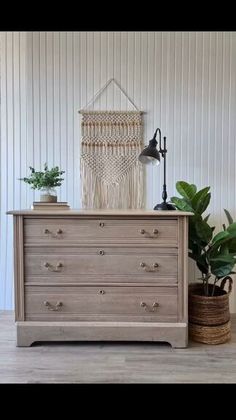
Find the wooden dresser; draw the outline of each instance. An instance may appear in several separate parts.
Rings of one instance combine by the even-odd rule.
[[[188,342],[187,326],[187,271],[188,217],[191,213],[175,211],[111,211],[80,211],[70,210],[53,212],[30,210],[8,211],[14,218],[14,263],[15,285],[15,313],[18,346],[30,346],[34,341],[89,340],[166,341],[174,347],[186,347]]]

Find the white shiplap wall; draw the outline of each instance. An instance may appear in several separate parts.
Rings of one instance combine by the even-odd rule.
[[[160,127],[168,142],[167,164],[168,168],[167,180],[169,197],[175,193],[175,182],[181,179],[195,183],[200,187],[211,185],[212,199],[210,208],[213,223],[219,228],[224,220],[222,209],[227,207],[236,219],[235,171],[236,109],[236,32],[60,32],[34,33],[1,32],[1,158],[0,283],[0,310],[13,308],[12,225],[12,217],[6,216],[5,212],[10,209],[27,208],[38,195],[17,179],[29,173],[28,166],[41,167],[46,160],[49,165],[58,165],[66,171],[64,183],[59,192],[59,199],[68,201],[72,207],[80,208],[79,150],[80,136],[80,116],[78,112],[112,76],[119,82],[140,109],[144,111],[144,136],[147,142],[151,137],[156,127]],[[162,181],[162,167],[147,168],[147,208],[151,208],[160,200]],[[127,101],[111,85],[95,104],[95,109],[129,109]],[[231,311],[236,311],[235,292],[231,297]]]

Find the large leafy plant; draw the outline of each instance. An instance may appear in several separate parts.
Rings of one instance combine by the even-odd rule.
[[[64,179],[60,177],[66,171],[60,171],[58,166],[52,167],[50,170],[45,162],[44,167],[44,171],[35,171],[34,167],[29,167],[31,173],[29,177],[20,178],[20,181],[21,180],[29,184],[30,184],[31,188],[40,190],[43,188],[53,188],[61,185],[61,184]]]
[[[223,230],[214,235],[213,234],[215,227],[211,227],[208,222],[210,214],[205,217],[202,216],[209,204],[211,198],[210,187],[208,186],[198,191],[196,185],[188,183],[184,181],[177,181],[176,188],[181,197],[172,197],[171,200],[178,210],[193,212],[193,216],[189,217],[189,257],[195,261],[202,275],[203,289],[202,294],[214,296],[216,289],[216,285],[219,280],[233,273],[233,268],[235,264],[236,250],[236,224],[229,213],[225,208],[224,211],[228,221],[228,227],[223,223]],[[213,285],[209,280],[214,276]]]

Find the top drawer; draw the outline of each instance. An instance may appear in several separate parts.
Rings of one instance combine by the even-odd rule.
[[[177,246],[178,226],[178,220],[173,218],[169,219],[137,219],[133,220],[123,219],[108,219],[62,218],[59,217],[54,219],[50,218],[24,218],[24,239],[25,245],[40,245],[38,244],[65,246],[66,244],[75,245],[82,245],[109,244],[113,245],[130,244],[154,246]]]

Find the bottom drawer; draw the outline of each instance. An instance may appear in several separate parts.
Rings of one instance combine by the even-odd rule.
[[[106,320],[134,321],[177,322],[177,288],[173,287],[150,287],[140,286],[136,287],[104,286],[71,286],[67,287],[51,286],[25,286],[25,319],[33,321],[39,320],[52,321],[56,321],[69,320],[73,321]]]

